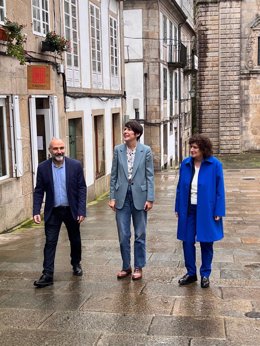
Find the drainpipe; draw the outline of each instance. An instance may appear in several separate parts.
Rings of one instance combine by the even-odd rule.
[[[121,88],[122,92],[124,95],[121,101],[122,110],[121,108],[122,115],[121,113],[122,119],[126,112],[126,100],[125,81],[125,71],[124,67],[125,63],[124,44],[124,29],[123,10],[124,10],[123,5],[123,1],[121,0],[119,2],[119,25],[120,35],[119,33],[120,39],[120,66],[121,84]]]
[[[181,112],[182,108],[181,99],[182,90],[181,85],[181,68],[178,68],[178,85],[179,89],[178,98],[179,107],[178,122],[178,147],[179,151],[178,156],[179,160],[179,164],[181,163],[183,159],[182,150],[182,143],[181,124]],[[185,21],[178,24],[178,48],[179,46],[178,57],[180,63],[181,55],[181,27],[186,23],[186,19]]]

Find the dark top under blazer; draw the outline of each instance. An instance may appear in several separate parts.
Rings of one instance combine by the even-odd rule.
[[[77,219],[78,216],[86,216],[86,207],[87,189],[84,176],[82,167],[80,162],[76,160],[65,157],[66,177],[66,183],[67,195],[70,208],[74,219]],[[39,164],[37,172],[37,179],[33,197],[33,215],[39,215],[41,210],[41,206],[43,201],[44,193],[46,193],[46,197],[44,211],[44,219],[46,223],[51,214],[52,210],[54,206],[54,187],[52,171],[52,159],[49,159]]]

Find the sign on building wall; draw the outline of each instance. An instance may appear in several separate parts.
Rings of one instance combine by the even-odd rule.
[[[50,90],[50,66],[42,65],[34,65],[30,66],[27,66],[27,85],[28,89],[31,89]]]

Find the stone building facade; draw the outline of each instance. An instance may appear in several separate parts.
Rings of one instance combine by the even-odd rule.
[[[195,36],[193,18],[193,0],[180,1],[170,0],[155,0],[129,1],[125,0],[124,5],[124,26],[126,101],[126,113],[129,117],[138,119],[144,125],[144,135],[142,139],[147,144],[151,146],[154,156],[155,169],[159,170],[178,162],[188,154],[188,139],[191,134],[192,123],[191,108],[191,101],[192,59],[192,48]]]
[[[88,187],[88,201],[92,200],[108,191],[114,145],[122,141],[122,116],[124,112],[124,71],[122,26],[123,0],[95,0],[91,1],[71,0],[58,1],[6,0],[0,2],[0,74],[1,78],[0,91],[0,233],[9,229],[32,217],[32,197],[38,164],[49,157],[48,145],[52,137],[62,138],[66,145],[66,155],[81,161]],[[28,37],[24,45],[24,64],[20,65],[16,58],[7,54],[6,17],[13,23],[24,26],[22,32]],[[65,51],[58,51],[49,46],[42,49],[47,34],[53,31],[70,42],[70,47]],[[21,5],[23,10],[21,17]]]
[[[260,39],[260,0],[196,0],[196,24],[199,62],[197,102],[198,106],[198,124],[200,132],[207,134],[212,139],[214,146],[214,152],[222,154],[229,153],[234,154],[251,150],[260,150]]]

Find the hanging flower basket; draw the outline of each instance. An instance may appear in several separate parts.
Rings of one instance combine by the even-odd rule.
[[[23,32],[25,25],[20,24],[16,22],[13,22],[7,18],[5,18],[4,21],[3,27],[2,27],[5,31],[7,38],[7,49],[6,54],[19,60],[21,65],[24,65],[26,61],[25,58],[26,52],[24,48],[24,44],[26,43],[27,38],[25,34]]]
[[[55,51],[59,54],[60,54],[65,51],[69,51],[70,47],[69,41],[67,40],[63,37],[55,33],[57,32],[54,31],[52,31],[47,33],[44,41],[42,41],[42,52],[48,51],[55,52]]]
[[[41,45],[41,51],[44,52],[48,51],[53,52],[55,52],[56,49],[55,48],[51,43],[44,41],[41,42],[42,47]]]
[[[3,27],[0,27],[0,41],[7,41],[8,39],[6,31]]]

